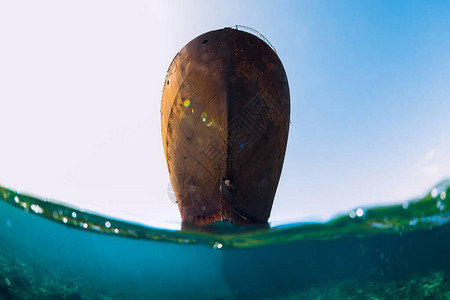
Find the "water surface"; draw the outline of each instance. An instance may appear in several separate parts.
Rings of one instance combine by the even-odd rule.
[[[450,210],[449,205],[450,181],[445,181],[435,187],[423,198],[390,206],[367,208],[362,207],[324,223],[298,223],[275,226],[255,226],[239,227],[225,223],[218,223],[204,230],[171,230],[145,226],[82,211],[60,203],[50,202],[0,186],[0,299],[251,299],[450,299]]]

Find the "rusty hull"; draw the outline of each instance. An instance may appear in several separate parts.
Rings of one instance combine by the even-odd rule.
[[[290,105],[289,89],[286,74],[281,62],[274,50],[267,44],[256,36],[240,30],[227,28],[203,34],[188,43],[174,58],[168,70],[163,89],[161,108],[161,120],[163,144],[170,176],[183,222],[193,224],[204,224],[226,220],[236,224],[267,222],[281,173],[286,147],[289,127]]]

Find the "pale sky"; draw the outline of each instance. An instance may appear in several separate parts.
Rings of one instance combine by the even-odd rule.
[[[2,140],[0,151],[0,184],[42,197],[46,197],[107,215],[147,224],[155,224],[161,221],[179,223],[179,210],[168,198],[169,179],[161,140],[160,111],[161,92],[167,68],[175,55],[189,41],[204,32],[238,24],[251,27],[261,32],[274,46],[287,72],[291,94],[291,127],[284,168],[272,211],[271,221],[322,220],[357,207],[400,202],[424,195],[432,186],[450,175],[450,2],[332,1],[91,1],[0,1],[0,124]]]

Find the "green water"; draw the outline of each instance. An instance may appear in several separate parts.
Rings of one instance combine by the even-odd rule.
[[[433,188],[424,198],[390,206],[357,209],[325,223],[300,223],[277,226],[259,226],[239,227],[224,223],[218,223],[203,230],[171,230],[148,227],[81,211],[70,207],[21,194],[15,191],[0,187],[0,290],[0,299],[393,299],[450,299],[450,181],[445,181]]]

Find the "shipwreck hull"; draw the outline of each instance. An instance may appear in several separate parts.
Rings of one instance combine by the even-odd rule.
[[[227,28],[203,34],[188,43],[174,58],[168,70],[163,89],[161,108],[162,137],[169,173],[183,222],[198,224],[203,224],[221,220],[228,220],[234,223],[260,223],[268,220],[282,168],[286,148],[289,126],[290,104],[289,89],[286,74],[281,62],[273,48],[256,36],[241,30]]]

